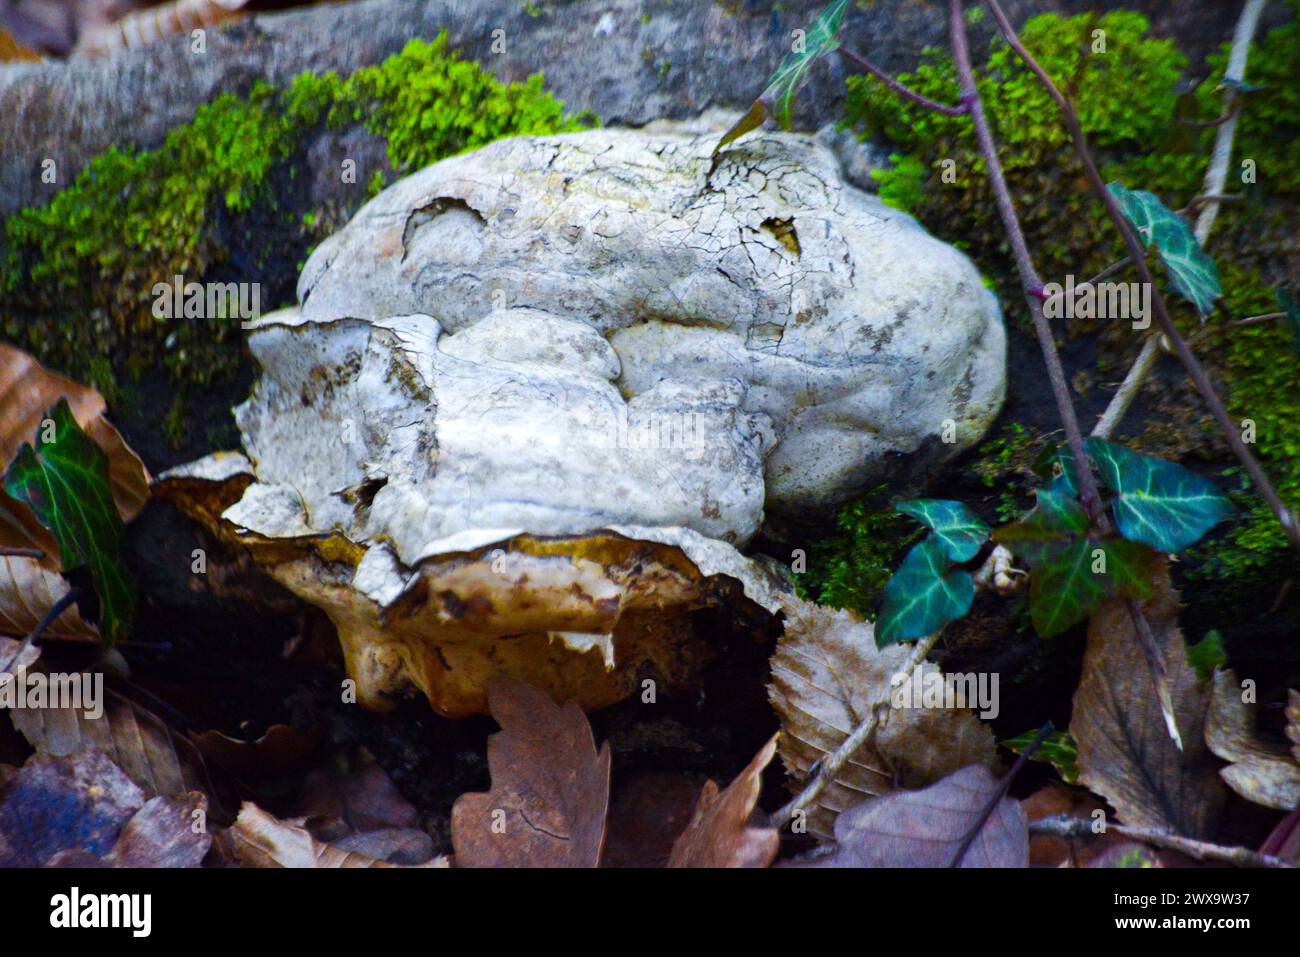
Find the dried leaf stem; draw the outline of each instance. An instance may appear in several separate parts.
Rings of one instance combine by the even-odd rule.
[[[1244,848],[1219,845],[1184,837],[1173,833],[1149,828],[1133,827],[1116,823],[1107,823],[1106,831],[1137,841],[1182,853],[1199,860],[1215,862],[1248,868],[1290,868],[1296,866],[1276,856],[1263,854]],[[1065,838],[1077,838],[1096,837],[1091,820],[1060,815],[1041,819],[1030,824],[1030,834],[1034,836],[1049,836]]]

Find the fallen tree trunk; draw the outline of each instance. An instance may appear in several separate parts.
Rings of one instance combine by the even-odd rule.
[[[109,146],[154,148],[169,130],[191,119],[197,107],[225,91],[244,92],[258,79],[279,85],[305,70],[346,74],[398,52],[411,38],[431,39],[445,28],[452,46],[509,82],[544,71],[549,89],[573,110],[593,110],[606,124],[641,125],[654,119],[695,115],[710,107],[746,108],[790,44],[791,31],[806,26],[826,0],[660,3],[653,0],[595,0],[526,4],[516,0],[360,0],[348,3],[324,3],[280,13],[260,14],[206,33],[206,52],[192,53],[188,35],[100,60],[12,64],[0,68],[0,216],[48,200]],[[889,0],[853,12],[844,35],[888,70],[911,67],[925,46],[944,42],[943,18],[913,0]],[[1198,38],[1220,38],[1230,24],[1232,9],[1205,11],[1192,24],[1176,21],[1172,3],[1148,0],[1131,5],[1149,12],[1159,33],[1180,32],[1186,50],[1209,45]],[[844,89],[838,63],[816,69],[802,98],[797,120],[808,129],[838,117]],[[1040,11],[1076,12],[1089,6],[1087,0],[1008,3],[1015,22]],[[55,182],[41,181],[46,159],[56,163]]]

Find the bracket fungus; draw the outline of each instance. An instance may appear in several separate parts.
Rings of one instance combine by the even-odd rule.
[[[276,579],[332,617],[361,703],[381,708],[412,684],[447,716],[484,713],[488,679],[503,673],[594,710],[632,694],[642,673],[687,682],[716,650],[698,631],[698,610],[717,606],[773,624],[784,582],[764,563],[739,552],[775,515],[826,509],[884,477],[898,454],[951,455],[975,441],[997,413],[1005,386],[1005,337],[997,304],[966,257],[844,181],[832,153],[803,136],[766,136],[713,160],[709,138],[599,130],[565,136],[513,138],[436,164],[389,187],[314,252],[299,278],[299,306],[261,317],[248,337],[261,376],[236,415],[246,453],[212,456],[160,476],[158,491],[252,555]]]

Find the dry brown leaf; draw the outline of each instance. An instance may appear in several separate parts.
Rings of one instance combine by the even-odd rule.
[[[220,836],[218,843],[222,852],[231,862],[241,866],[257,868],[383,868],[404,866],[383,861],[316,840],[299,820],[281,821],[247,801],[242,806],[235,824]],[[448,858],[441,856],[415,866],[426,868],[441,868],[450,866]]]
[[[12,681],[20,670],[30,669],[40,657],[40,648],[33,644],[22,650],[21,656],[17,654],[22,646],[22,642],[7,638],[0,637],[0,667],[8,671],[8,678],[0,674],[0,681]]]
[[[32,557],[0,556],[0,635],[22,637],[30,633],[57,601],[67,594],[69,586],[64,577]],[[99,641],[98,628],[82,619],[75,604],[63,612],[43,633],[42,640]]]
[[[1254,803],[1280,810],[1294,810],[1300,802],[1300,766],[1288,749],[1279,744],[1275,746],[1264,741],[1256,734],[1253,707],[1244,702],[1240,682],[1231,669],[1216,671],[1211,684],[1211,698],[1204,729],[1205,743],[1213,753],[1230,763],[1218,773],[1236,793]]]
[[[302,768],[319,744],[321,733],[319,729],[305,731],[290,725],[276,724],[268,727],[261,737],[254,740],[240,740],[212,729],[200,733],[191,731],[190,738],[208,763],[219,767],[243,779],[256,779],[263,776],[291,773]]]
[[[494,680],[488,689],[489,707],[501,730],[488,738],[488,759],[493,785],[489,792],[464,794],[454,804],[451,823],[452,839],[457,867],[595,867],[599,864],[604,838],[609,792],[611,753],[607,743],[597,752],[589,724],[581,709],[571,701],[561,708],[541,692],[521,682],[504,678]]]
[[[149,476],[142,463],[104,416],[105,402],[98,392],[45,369],[29,355],[9,345],[0,344],[0,461],[11,462],[23,444],[32,441],[48,411],[62,398],[66,397],[77,422],[104,452],[108,460],[112,495],[123,521],[128,522],[140,514],[149,496]],[[0,522],[0,545],[22,545],[27,543],[6,540],[4,528]],[[57,548],[45,549],[57,568]]]
[[[780,753],[793,788],[801,787],[813,765],[835,750],[878,702],[890,700],[891,678],[903,669],[911,649],[896,644],[877,650],[873,627],[848,613],[787,597],[785,630],[773,657],[769,696],[781,722]],[[885,725],[850,760],[808,813],[808,831],[825,840],[832,839],[834,816],[866,798],[891,792],[897,786],[915,790],[970,764],[997,769],[996,743],[989,728],[969,709],[891,709]],[[940,673],[936,665],[925,663],[923,673]]]
[[[1142,605],[1165,662],[1172,700],[1184,747],[1180,752],[1168,735],[1150,675],[1125,601],[1109,600],[1092,616],[1080,682],[1074,697],[1070,731],[1078,744],[1079,783],[1107,799],[1125,825],[1171,830],[1189,837],[1205,839],[1211,835],[1226,795],[1217,772],[1217,763],[1205,747],[1203,731],[1209,697],[1189,665],[1177,619],[1182,608],[1164,565],[1155,581],[1153,597]]]
[[[750,822],[761,788],[761,774],[775,754],[779,733],[771,738],[725,791],[720,792],[715,782],[709,781],[700,796],[693,816],[685,831],[676,841],[669,859],[668,867],[720,867],[729,868],[770,866],[779,849],[779,834],[776,829],[764,826],[753,827]]]
[[[387,829],[416,828],[419,823],[419,812],[399,791],[368,751],[361,749],[350,759],[346,773],[332,763],[309,774],[303,784],[301,800],[296,808],[297,814],[318,839],[336,842],[349,835]]]
[[[192,791],[199,791],[209,796],[219,817],[223,816],[201,754],[191,741],[175,732],[154,713],[110,690],[103,689],[102,701],[103,713],[97,717],[87,717],[87,707],[14,708],[9,713],[14,725],[38,752],[56,757],[73,756],[93,751],[102,752],[136,784],[151,796],[178,797]]]
[[[999,782],[985,767],[970,765],[921,790],[896,792],[864,802],[839,815],[835,823],[835,851],[794,862],[799,867],[948,867],[969,832],[979,823],[979,815],[998,791]],[[982,826],[961,859],[960,867],[1028,867],[1029,858],[1028,820],[1018,801],[1003,796]]]
[[[85,31],[79,39],[73,55],[86,57],[101,56],[129,49],[139,49],[161,41],[168,37],[218,25],[239,15],[239,11],[249,0],[167,0],[157,6],[131,13],[114,22]]]
[[[25,866],[197,867],[212,843],[200,814],[206,805],[201,793],[147,800],[145,794],[102,753],[89,752],[66,758],[35,754],[11,777],[0,795],[0,867]]]

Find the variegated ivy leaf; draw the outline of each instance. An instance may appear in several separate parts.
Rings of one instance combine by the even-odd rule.
[[[1088,454],[1097,464],[1102,482],[1117,495],[1111,508],[1120,534],[1130,541],[1143,543],[1163,552],[1176,553],[1190,547],[1215,525],[1231,515],[1231,503],[1213,483],[1174,463],[1134,452],[1122,446],[1092,437],[1087,444]]]
[[[961,502],[946,500],[919,499],[898,503],[896,510],[912,517],[933,530],[935,536],[943,545],[950,559],[955,562],[966,562],[973,558],[988,536],[989,528]]]
[[[1129,190],[1117,182],[1107,186],[1126,217],[1147,246],[1154,243],[1176,291],[1193,304],[1200,314],[1207,315],[1221,294],[1219,279],[1214,261],[1203,252],[1187,222],[1168,209],[1154,194],[1139,190]]]
[[[934,633],[948,623],[961,618],[969,611],[974,597],[974,583],[970,574],[960,569],[953,569],[944,544],[932,535],[910,550],[885,588],[882,608],[875,624],[876,644],[881,648],[894,643],[915,640]]]
[[[725,146],[747,132],[760,127],[766,115],[771,115],[786,129],[791,128],[793,102],[798,90],[802,86],[813,63],[822,56],[835,50],[839,45],[838,32],[852,0],[833,0],[808,27],[798,47],[784,57],[764,90],[744,117],[725,133],[713,151],[715,155]]]
[[[4,476],[4,487],[11,497],[29,507],[38,521],[53,533],[58,544],[64,572],[88,565],[100,603],[101,633],[110,645],[129,631],[135,604],[135,585],[120,560],[125,528],[113,500],[106,455],[77,424],[66,398],[60,400],[40,427],[33,445],[24,443]]]
[[[1056,635],[1088,617],[1106,598],[1119,596],[1143,599],[1151,594],[1151,573],[1156,554],[1144,545],[1111,536],[1102,537],[1090,531],[1086,515],[1074,495],[1063,488],[1038,489],[1036,507],[1019,522],[994,530],[992,539],[1007,546],[1030,565],[1030,616],[1041,637]]]

